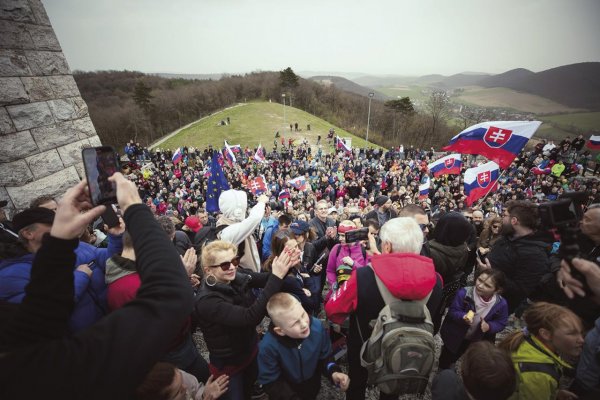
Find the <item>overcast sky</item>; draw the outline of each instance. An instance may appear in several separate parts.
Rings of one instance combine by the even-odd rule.
[[[370,74],[419,75],[438,73],[447,75],[467,71],[498,73],[519,67],[537,71],[584,61],[600,61],[600,0],[294,0],[42,0],[71,68],[82,70],[126,69],[147,72],[194,73],[240,73],[261,70],[280,70],[289,66],[296,71],[360,72]]]

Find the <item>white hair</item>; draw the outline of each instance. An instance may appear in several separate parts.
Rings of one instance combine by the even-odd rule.
[[[392,247],[392,253],[410,253],[419,254],[421,250],[423,241],[423,232],[415,220],[410,217],[398,217],[390,220],[383,225],[379,233],[381,241],[390,243]]]

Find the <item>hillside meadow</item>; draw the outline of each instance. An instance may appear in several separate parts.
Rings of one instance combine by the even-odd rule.
[[[364,139],[360,138],[313,115],[293,107],[285,106],[285,126],[284,122],[284,112],[282,103],[259,102],[239,103],[230,108],[217,112],[194,123],[182,129],[162,140],[155,142],[152,147],[168,148],[173,149],[184,146],[190,146],[202,148],[209,146],[222,147],[226,139],[230,145],[239,144],[243,147],[248,146],[252,148],[261,144],[268,150],[272,149],[275,134],[278,130],[287,143],[289,138],[298,139],[307,139],[311,145],[315,145],[320,134],[325,151],[327,151],[326,138],[330,128],[334,128],[337,135],[341,137],[352,137],[352,147],[363,147],[367,144]],[[298,132],[290,131],[290,124],[298,123]],[[220,125],[221,121],[226,121],[228,116],[231,123],[227,125]],[[306,130],[309,123],[312,130]],[[281,145],[281,137],[277,143]]]

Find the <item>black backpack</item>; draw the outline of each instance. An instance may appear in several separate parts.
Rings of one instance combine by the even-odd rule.
[[[213,241],[220,239],[220,233],[230,225],[221,225],[217,227],[210,225],[205,229],[203,228],[197,232],[194,238],[194,246],[196,250],[198,258],[201,259],[202,250],[205,246]],[[242,241],[238,246],[237,256],[241,258],[245,255],[245,241]]]

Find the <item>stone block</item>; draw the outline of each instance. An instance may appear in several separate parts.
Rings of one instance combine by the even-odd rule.
[[[4,163],[0,163],[0,185],[5,186],[19,186],[33,181],[34,177],[27,164],[26,160],[21,159],[13,162]]]
[[[16,129],[19,131],[52,124],[54,121],[51,110],[46,102],[37,102],[33,103],[19,105],[9,106],[8,105],[7,110],[12,119]]]
[[[80,97],[75,97],[70,99],[70,101],[72,101],[76,114],[76,118],[83,118],[89,116],[89,113],[87,105],[84,100]]]
[[[67,167],[74,165],[77,163],[82,162],[81,153],[82,149],[89,146],[88,139],[83,140],[68,144],[64,146],[57,148],[59,154],[61,158],[63,165]]]
[[[11,199],[17,209],[23,209],[29,206],[30,201],[42,195],[49,195],[55,197],[62,197],[66,191],[80,181],[77,171],[74,167],[70,167],[38,180],[34,181],[24,185],[16,187],[7,186],[6,188]]]
[[[76,131],[79,139],[83,139],[91,137],[96,135],[96,131],[90,118],[89,117],[85,117],[72,121],[74,130]]]
[[[10,162],[35,154],[39,153],[38,148],[29,131],[24,131],[11,134],[8,134],[2,137],[2,144],[0,147],[0,162]]]
[[[60,123],[38,128],[31,129],[31,133],[40,151],[45,151],[59,147],[78,140],[78,132],[74,129],[73,124],[69,121]]]
[[[13,104],[20,104],[29,102],[29,96],[28,96],[24,86],[20,79],[15,77],[14,78],[0,78],[0,106],[8,105]]]
[[[86,178],[85,169],[82,161],[78,163],[74,164],[74,166],[80,179],[82,179]]]
[[[28,25],[26,30],[28,30],[34,45],[36,49],[41,50],[62,51],[58,40],[51,26]]]
[[[2,47],[6,49],[34,49],[34,43],[25,24],[4,20],[0,20],[0,37],[2,37]]]
[[[11,119],[5,107],[0,107],[0,135],[2,135],[10,133],[15,132],[15,129]]]
[[[41,0],[29,0],[29,3],[32,10],[37,23],[41,25],[45,25],[50,26],[51,24]]]
[[[12,50],[0,49],[0,76],[8,76],[13,77],[24,76],[28,76],[32,75],[27,59],[25,56],[24,52]]]
[[[28,51],[25,53],[31,70],[34,75],[62,75],[71,74],[70,70],[62,52],[36,51]]]
[[[32,102],[43,101],[56,98],[55,94],[51,87],[49,80],[50,77],[22,77],[21,79],[28,94]]]
[[[26,158],[27,163],[32,174],[35,179],[39,179],[64,169],[64,166],[60,157],[56,149],[54,149]]]
[[[61,75],[57,76],[51,76],[47,77],[49,83],[55,95],[54,98],[75,97],[79,97],[80,93],[76,83],[74,79],[71,75]]]
[[[70,99],[59,99],[55,100],[51,100],[47,102],[54,117],[58,121],[66,121],[71,120],[77,118],[77,113],[74,107],[73,101]]]
[[[89,139],[89,145],[92,147],[97,147],[102,146],[102,144],[100,140],[99,136],[94,136],[90,138]]]
[[[35,22],[32,10],[28,1],[26,0],[2,0],[0,3],[0,13],[3,19],[20,22]]]

